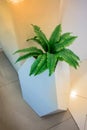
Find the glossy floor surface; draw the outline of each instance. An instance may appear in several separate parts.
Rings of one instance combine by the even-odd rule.
[[[0,52],[0,130],[79,130],[69,111],[60,113],[59,114],[55,114],[50,116],[47,116],[42,118],[38,117],[34,111],[26,104],[22,98],[20,86],[17,74],[16,72],[6,57],[3,52]]]

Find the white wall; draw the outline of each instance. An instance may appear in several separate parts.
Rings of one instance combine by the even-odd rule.
[[[26,40],[28,38],[33,36],[34,34],[31,24],[35,24],[41,27],[41,29],[45,32],[48,37],[49,37],[52,31],[56,25],[60,23],[61,15],[61,0],[25,0],[22,2],[17,4],[13,4],[9,3],[8,5],[13,18],[13,21],[15,29],[17,36],[19,48],[23,48],[25,47],[34,45],[37,46],[37,44],[35,44],[32,42],[27,43]]]
[[[80,56],[81,60],[86,59],[87,59],[87,0],[66,0],[66,4],[64,0],[64,11],[62,19],[63,26],[63,30],[65,31],[69,31],[74,33],[73,34],[78,36],[77,40],[76,40],[75,44],[74,44],[69,48],[73,48],[71,49],[73,50]]]
[[[18,47],[17,43],[18,45],[15,32],[14,27],[11,16],[10,12],[7,5],[5,4],[7,3],[1,2],[0,3],[0,46],[4,51],[10,61],[17,71],[18,70],[20,66],[20,62],[19,64],[15,64],[15,62],[17,58],[18,55],[15,55],[14,57],[13,52],[18,49]]]

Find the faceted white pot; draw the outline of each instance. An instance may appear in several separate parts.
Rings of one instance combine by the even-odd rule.
[[[67,110],[69,98],[70,82],[70,73],[68,64],[64,62],[58,62],[58,64],[57,66],[54,74],[51,74],[53,75],[49,77],[48,74],[48,70],[41,74],[36,76],[29,76],[30,69],[33,62],[34,62],[34,58],[29,58],[31,59],[25,60],[27,61],[23,64],[18,73],[21,87],[22,91],[22,94],[24,99],[29,105],[40,117],[43,116],[53,113],[62,111]]]

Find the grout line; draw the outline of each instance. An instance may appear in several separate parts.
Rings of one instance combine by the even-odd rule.
[[[78,130],[80,130],[80,128],[79,128],[77,123],[76,122],[69,109],[68,109],[71,115],[71,117],[78,128]]]
[[[48,130],[52,129],[52,128],[57,126],[73,118],[71,117],[69,117],[69,118],[59,123],[57,123],[47,129]]]

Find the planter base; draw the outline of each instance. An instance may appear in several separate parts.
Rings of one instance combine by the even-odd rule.
[[[58,112],[62,111],[67,110],[68,104],[69,95],[70,85],[70,81],[69,76],[70,78],[69,71],[69,67],[66,63],[62,62],[59,62],[56,68],[56,69],[55,73],[51,76],[49,78],[48,73],[48,71],[46,71],[43,73],[39,75],[35,76],[29,76],[30,69],[32,62],[33,64],[34,59],[33,58],[29,58],[31,59],[25,60],[27,61],[23,64],[18,73],[21,86],[23,98],[40,117],[43,116],[57,112]]]

